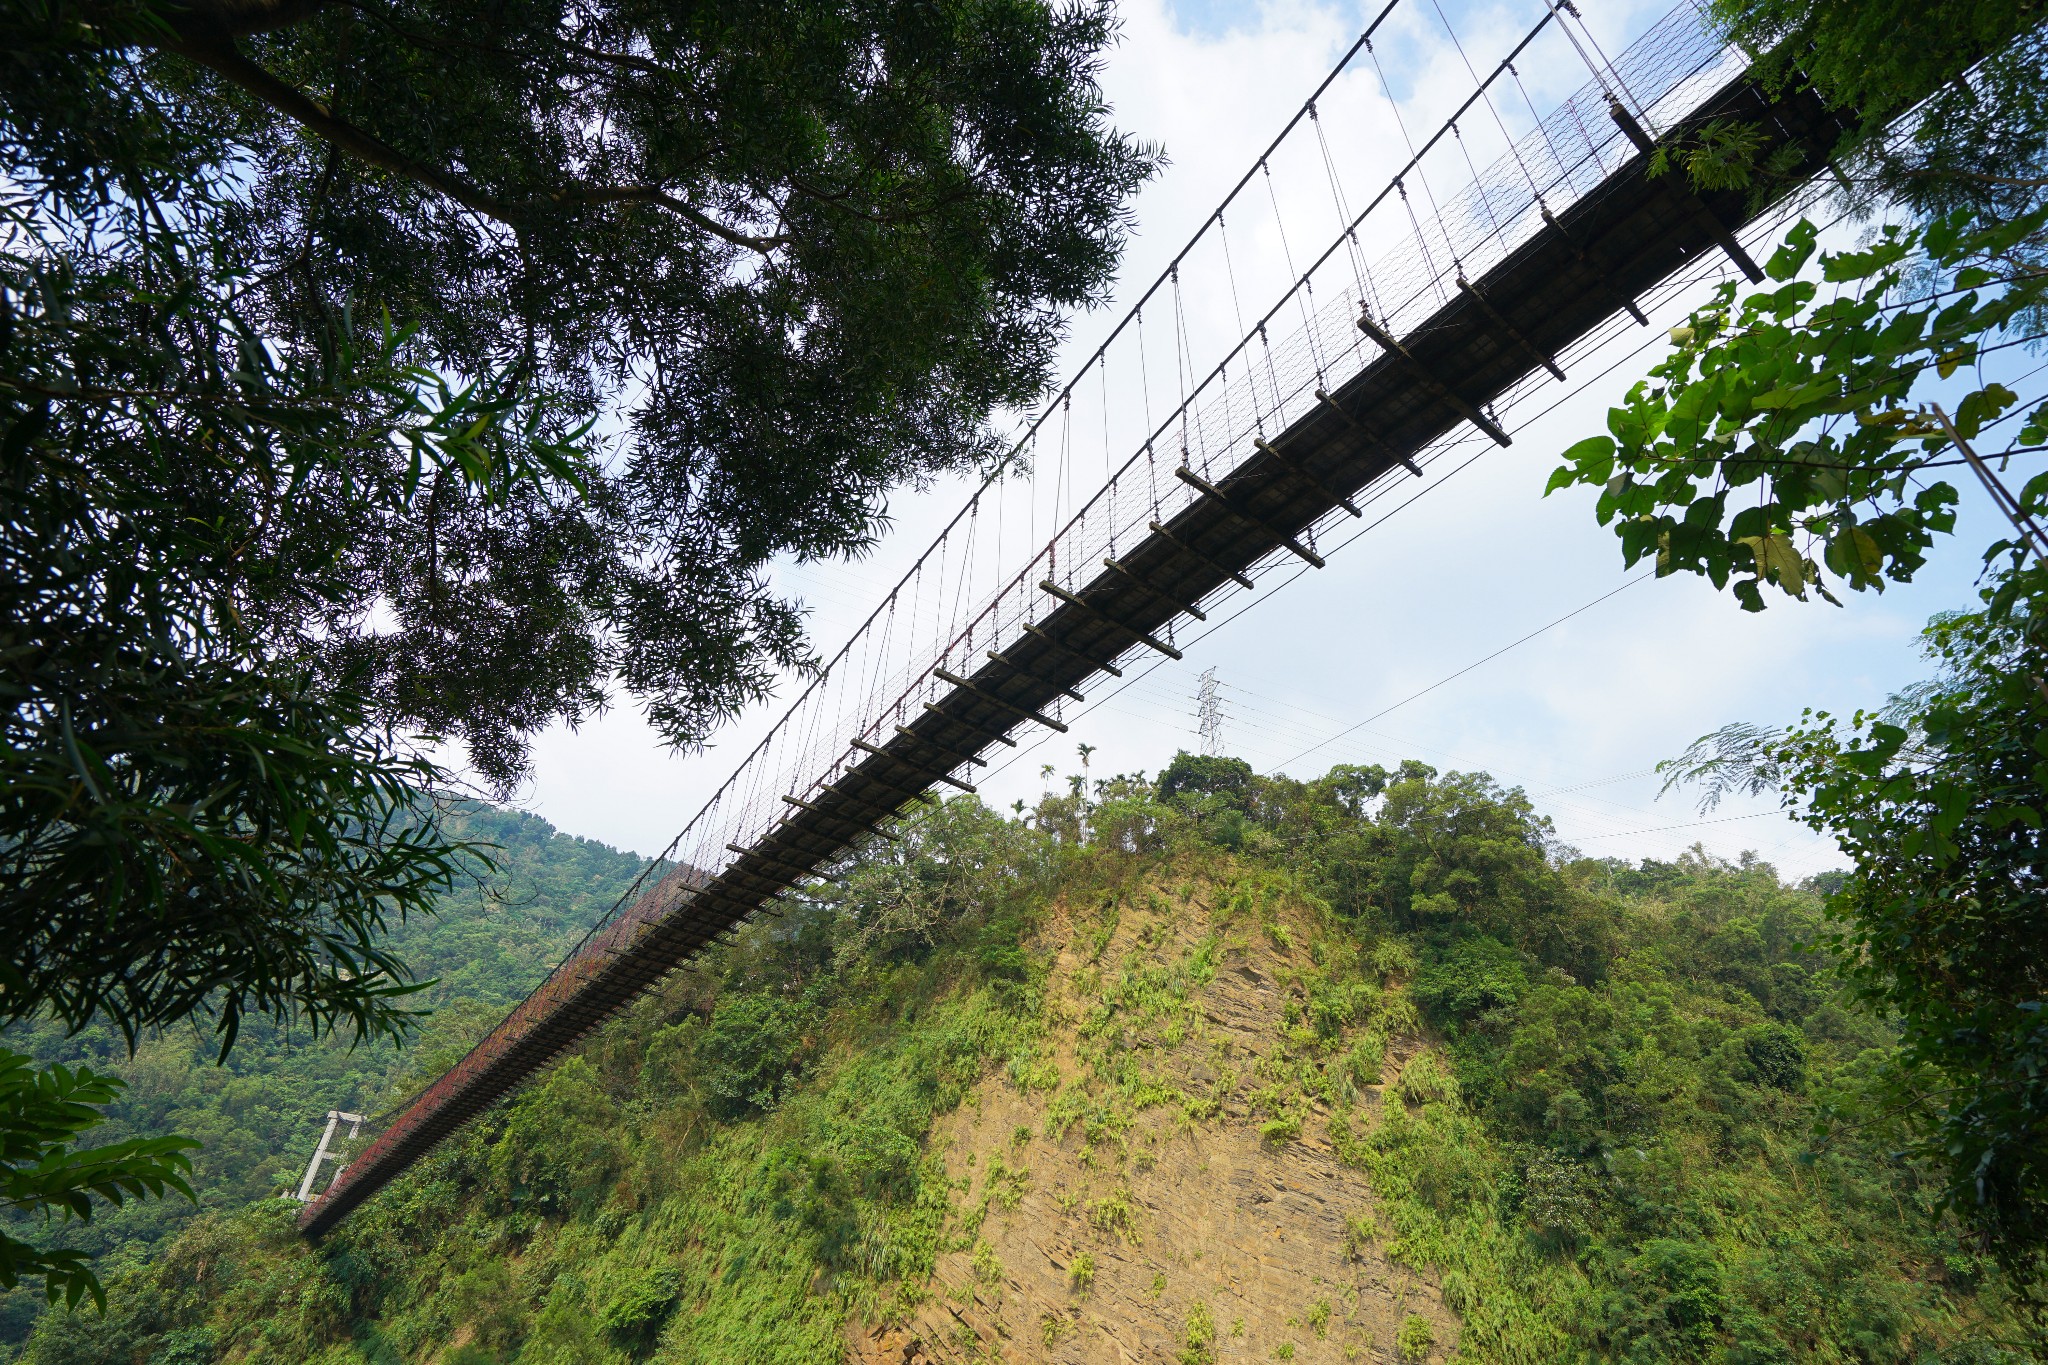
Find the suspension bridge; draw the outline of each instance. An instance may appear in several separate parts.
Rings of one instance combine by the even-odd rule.
[[[1682,173],[1654,174],[1656,153],[1725,120],[1761,129],[1789,185],[1819,172],[1840,128],[1810,94],[1766,91],[1689,3],[1610,58],[1569,0],[1545,0],[1528,28],[1499,40],[1484,70],[1434,0],[1391,0],[1072,378],[1022,428],[1015,447],[602,924],[457,1065],[418,1096],[301,1213],[305,1233],[325,1233],[439,1143],[693,956],[889,831],[896,814],[941,786],[973,793],[973,771],[1025,726],[1062,731],[1082,688],[1141,652],[1182,657],[1174,635],[1281,564],[1320,567],[1336,526],[1446,454],[1481,443],[1508,446],[1516,408],[1568,381],[1569,367],[1679,292],[1727,272],[1762,278],[1740,238],[1774,213],[1748,190],[1697,191]],[[1470,82],[1447,119],[1414,130],[1379,62],[1405,6],[1442,25]],[[1331,142],[1344,90],[1371,88],[1391,113],[1395,168],[1357,198]],[[1305,267],[1295,258],[1274,167],[1319,169],[1335,230]],[[1262,194],[1271,205],[1265,255],[1284,263],[1287,279],[1263,314],[1242,312],[1243,230]],[[1106,480],[1073,510],[1076,403],[1086,429],[1091,385],[1101,412]],[[1235,344],[1201,369],[1187,319],[1228,299]],[[1531,72],[1583,71],[1583,85],[1544,113],[1530,95]]]

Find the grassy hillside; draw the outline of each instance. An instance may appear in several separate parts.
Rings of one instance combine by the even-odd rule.
[[[252,1018],[225,1064],[217,1066],[211,1037],[197,1028],[146,1040],[132,1059],[116,1031],[101,1026],[68,1038],[55,1026],[9,1029],[7,1043],[47,1061],[83,1062],[126,1078],[130,1085],[94,1141],[177,1132],[200,1140],[193,1181],[199,1208],[178,1199],[130,1205],[70,1230],[70,1244],[94,1251],[111,1267],[146,1263],[198,1213],[238,1210],[297,1185],[329,1109],[374,1113],[416,1074],[432,1074],[530,989],[619,894],[643,863],[634,855],[559,833],[538,817],[476,806],[455,815],[450,825],[458,836],[490,847],[491,868],[474,862],[466,880],[443,899],[438,916],[409,923],[393,935],[401,955],[421,977],[437,980],[422,999],[438,1012],[404,1056],[387,1044],[354,1048],[339,1040],[309,1041]],[[0,1297],[0,1360],[25,1337],[42,1304],[38,1294],[19,1289]]]
[[[1195,763],[1162,786],[1117,781],[1014,822],[957,800],[607,1027],[588,1046],[378,1198],[317,1249],[302,1244],[277,1201],[207,1214],[114,1283],[110,1315],[45,1318],[23,1356],[33,1362],[661,1362],[1047,1360],[2014,1362],[2032,1358],[1994,1272],[1929,1215],[1918,1173],[1895,1161],[1863,1097],[1890,1044],[1884,1026],[1840,1004],[1820,948],[1820,900],[1758,865],[1598,863],[1556,849],[1526,801],[1475,776],[1341,769],[1316,784],[1259,781],[1232,764]]]

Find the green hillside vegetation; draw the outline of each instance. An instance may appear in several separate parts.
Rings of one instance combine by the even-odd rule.
[[[2034,1358],[1998,1273],[1930,1213],[1935,1184],[1897,1158],[1869,1098],[1891,1051],[1888,1027],[1844,1004],[1825,955],[1823,898],[1760,863],[1592,861],[1558,846],[1524,797],[1479,775],[1341,768],[1316,783],[1256,779],[1242,763],[1182,758],[1159,785],[1118,778],[1011,820],[962,798],[907,824],[903,843],[869,849],[836,880],[678,977],[371,1203],[317,1248],[296,1237],[288,1203],[223,1198],[150,1256],[110,1276],[110,1312],[47,1315],[21,1357],[36,1364],[245,1362],[827,1362],[847,1357],[847,1323],[903,1322],[932,1294],[939,1257],[966,1252],[994,1284],[1002,1269],[975,1230],[1029,1175],[990,1170],[978,1196],[950,1175],[930,1136],[936,1121],[991,1085],[1040,1094],[1058,1122],[1016,1138],[1026,1155],[1050,1143],[1111,1177],[1156,1155],[1129,1137],[1140,1128],[1256,1123],[1271,1145],[1325,1139],[1371,1182],[1376,1212],[1351,1219],[1345,1238],[1423,1276],[1460,1319],[1460,1361],[1900,1362],[1990,1365]],[[1270,964],[1287,960],[1278,1044],[1202,1093],[1162,1083],[1146,1061],[1191,1020],[1190,995],[1231,965]],[[1169,972],[1106,952],[1123,915],[1191,915],[1203,947]],[[498,954],[508,981],[571,915],[560,905],[520,923],[478,916],[470,950]],[[1095,1005],[1077,1024],[1048,1007],[1049,935],[1097,955]],[[1183,1361],[1257,1356],[1201,1304],[1187,1315]],[[1103,1249],[1144,1236],[1141,1213],[1109,1196],[1074,1215]],[[262,1144],[303,1160],[310,1111],[341,1100],[316,1084]],[[1403,1355],[1441,1360],[1446,1344],[1419,1315],[1402,1325]],[[163,1112],[192,1129],[232,1110],[224,1098]],[[1305,1311],[1301,1350],[1315,1350],[1334,1309],[1327,1299]],[[1068,1061],[1042,1043],[1062,1027],[1088,1041]],[[1036,1356],[1040,1324],[1014,1324],[1016,1359]],[[1089,1294],[1095,1255],[1069,1269],[1076,1299]],[[591,852],[593,884],[616,864]],[[1046,1320],[1046,1356],[1066,1327]]]
[[[417,997],[435,1012],[404,1054],[385,1041],[351,1048],[347,1039],[293,1037],[266,1018],[250,1017],[225,1065],[215,1065],[214,1039],[202,1022],[146,1040],[132,1059],[116,1029],[102,1023],[69,1038],[51,1021],[9,1029],[3,1041],[43,1062],[83,1063],[126,1079],[129,1086],[88,1139],[95,1144],[175,1132],[199,1140],[192,1181],[199,1206],[176,1197],[103,1209],[89,1225],[69,1225],[65,1242],[98,1255],[105,1269],[144,1265],[197,1214],[239,1210],[296,1186],[330,1109],[369,1113],[449,1062],[530,989],[603,912],[644,864],[637,856],[558,832],[538,817],[478,806],[459,811],[446,822],[449,835],[489,846],[494,869],[477,862],[430,919],[415,919],[393,933],[390,946],[423,977],[438,983]],[[24,1339],[43,1302],[38,1288],[24,1287],[0,1297],[0,1360]]]

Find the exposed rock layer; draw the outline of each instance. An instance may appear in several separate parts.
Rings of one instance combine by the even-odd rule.
[[[1363,1174],[1342,1162],[1330,1144],[1320,1106],[1296,1091],[1300,1132],[1267,1136],[1278,1103],[1268,1079],[1301,1061],[1287,1034],[1288,1002],[1308,961],[1306,927],[1285,911],[1220,923],[1204,887],[1099,912],[1064,910],[1036,947],[1054,958],[1047,986],[1049,1029],[1038,1053],[989,1078],[933,1135],[956,1186],[959,1217],[927,1298],[905,1327],[849,1327],[849,1357],[865,1365],[993,1359],[1101,1364],[1183,1360],[1401,1361],[1396,1334],[1411,1315],[1428,1320],[1440,1360],[1456,1341],[1457,1323],[1428,1277],[1388,1261],[1372,1237],[1374,1198]],[[1383,1075],[1391,1083],[1418,1043],[1408,1038],[1390,1047]],[[1386,1084],[1361,1087],[1358,1100],[1368,1113],[1384,1101]]]

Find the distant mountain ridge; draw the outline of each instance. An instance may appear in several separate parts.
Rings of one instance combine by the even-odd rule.
[[[194,1180],[199,1210],[176,1198],[114,1210],[71,1232],[71,1242],[105,1258],[110,1266],[144,1262],[198,1212],[239,1209],[297,1184],[329,1108],[372,1113],[389,1103],[413,1077],[432,1074],[535,985],[647,864],[640,856],[560,832],[536,815],[467,803],[452,812],[447,825],[457,837],[490,846],[495,871],[474,863],[463,881],[442,898],[439,916],[398,927],[391,941],[419,978],[438,981],[423,997],[438,1012],[406,1052],[381,1044],[353,1050],[342,1039],[307,1042],[264,1020],[250,1018],[225,1066],[217,1066],[204,1024],[147,1041],[131,1060],[115,1031],[101,1026],[69,1038],[50,1026],[10,1029],[7,1044],[45,1060],[82,1063],[126,1077],[130,1086],[93,1141],[176,1132],[200,1139]],[[26,1289],[0,1296],[0,1360],[23,1340],[42,1303]]]

